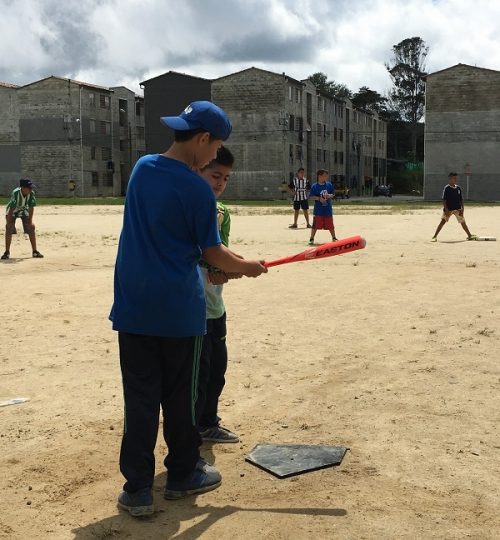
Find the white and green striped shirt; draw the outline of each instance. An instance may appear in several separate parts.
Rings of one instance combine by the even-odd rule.
[[[12,191],[11,197],[7,204],[6,211],[7,215],[12,208],[14,217],[20,217],[29,215],[29,209],[36,206],[36,199],[33,191],[30,191],[25,197],[20,186]]]

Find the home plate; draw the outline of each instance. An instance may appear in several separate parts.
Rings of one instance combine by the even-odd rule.
[[[259,444],[246,456],[245,460],[270,473],[279,478],[285,478],[341,464],[348,447],[290,444]]]

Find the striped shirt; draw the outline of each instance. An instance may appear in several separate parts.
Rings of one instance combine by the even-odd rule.
[[[10,198],[7,204],[6,211],[7,215],[12,208],[14,217],[20,217],[29,215],[29,209],[36,206],[36,201],[35,196],[33,191],[30,191],[25,197],[22,193],[21,186],[13,190]]]
[[[289,184],[290,189],[294,189],[294,196],[293,201],[303,201],[308,199],[308,190],[310,190],[310,183],[304,176],[302,179],[295,177]]]

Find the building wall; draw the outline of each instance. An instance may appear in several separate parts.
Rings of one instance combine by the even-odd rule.
[[[500,72],[460,64],[451,68],[427,76],[426,95],[425,151],[424,180],[424,198],[428,200],[440,199],[443,187],[447,182],[447,176],[450,171],[458,172],[459,182],[468,198],[474,200],[500,200]]]
[[[184,110],[189,103],[200,100],[211,100],[211,81],[209,80],[173,72],[169,72],[163,75],[145,81],[141,84],[144,88],[146,137],[145,144],[147,153],[162,153],[173,143],[173,132],[159,121],[162,116],[175,116]]]
[[[212,84],[212,99],[226,111],[233,125],[233,131],[227,143],[235,158],[235,164],[231,178],[225,193],[225,198],[264,199],[276,196],[279,186],[284,179],[288,179],[284,164],[284,158],[290,137],[288,127],[284,124],[287,112],[292,111],[298,113],[302,111],[301,107],[289,106],[285,104],[286,79],[280,75],[260,70],[250,69],[215,80]]]
[[[8,90],[0,86],[0,158],[0,193],[8,194],[21,176],[30,177],[37,185],[37,195],[42,196],[71,196],[70,182],[76,182],[75,195],[83,197],[100,196],[116,196],[125,193],[130,171],[138,157],[144,153],[144,99],[123,87],[118,87],[114,90],[58,77],[50,77],[24,86]],[[126,107],[125,116],[120,116],[120,106]]]
[[[21,161],[19,135],[17,88],[12,85],[5,85],[0,82],[0,195],[6,196],[18,185],[21,174]]]

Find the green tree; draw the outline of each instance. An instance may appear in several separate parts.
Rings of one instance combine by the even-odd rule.
[[[405,39],[392,47],[393,57],[389,63],[385,64],[394,86],[389,90],[389,103],[392,109],[398,112],[401,118],[413,125],[413,151],[416,156],[416,125],[424,115],[425,91],[425,63],[429,49],[419,36]]]
[[[374,113],[376,113],[385,120],[394,118],[393,117],[387,107],[388,98],[383,96],[382,95],[366,86],[362,86],[351,98],[352,104],[357,108],[365,110]]]
[[[308,78],[317,88],[333,97],[337,97],[343,99],[348,98],[349,100],[352,96],[352,91],[344,84],[333,81],[328,81],[328,78],[326,74],[321,72],[317,72],[309,76]]]

